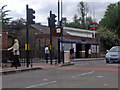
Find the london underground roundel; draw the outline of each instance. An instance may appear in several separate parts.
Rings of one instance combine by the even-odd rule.
[[[98,25],[98,24],[94,22],[92,23],[91,23],[90,27],[92,27],[90,28],[94,30],[97,29]]]

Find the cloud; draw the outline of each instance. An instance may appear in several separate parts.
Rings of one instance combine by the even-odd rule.
[[[50,12],[51,9],[53,11],[51,12],[57,15],[58,11],[58,3],[57,1],[59,0],[1,0],[0,4],[5,5],[9,5],[4,9],[8,10],[12,10],[11,11],[9,14],[9,16],[11,16],[15,18],[21,18],[21,17],[26,19],[26,6],[28,3],[29,7],[29,8],[33,8],[34,9],[36,13],[35,14],[36,19],[34,20],[37,22],[41,22],[42,24],[46,24],[46,26],[48,22],[47,21],[47,17],[49,16]],[[97,0],[97,2],[95,2],[95,0],[92,1],[94,2],[90,2],[90,0],[83,0],[86,1],[88,3],[91,14],[92,17],[93,15],[93,9],[95,6],[95,16],[98,22],[104,15],[104,13],[108,4],[110,4],[110,2],[108,2],[105,0],[104,1],[104,2],[98,2],[100,1],[102,1],[104,0]],[[78,14],[77,7],[78,2],[82,0],[63,0],[63,16],[66,17],[67,17],[68,21],[72,21],[74,15],[77,14]],[[113,1],[112,3],[114,3]]]

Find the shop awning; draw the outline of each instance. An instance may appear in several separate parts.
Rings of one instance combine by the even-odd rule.
[[[99,43],[87,42],[74,41],[70,40],[60,40],[60,42],[65,43],[73,43],[80,44],[84,44],[95,45],[99,45]]]

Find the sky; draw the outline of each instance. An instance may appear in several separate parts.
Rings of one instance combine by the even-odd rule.
[[[43,25],[47,25],[48,24],[47,17],[49,17],[50,13],[51,10],[52,12],[53,13],[57,15],[58,11],[58,0],[0,0],[0,9],[3,5],[7,5],[7,7],[5,7],[5,10],[11,10],[8,14],[9,17],[13,17],[13,20],[15,20],[19,18],[23,18],[26,19],[26,6],[28,3],[29,7],[30,8],[31,8],[35,10],[35,21],[38,22],[39,22]],[[94,16],[97,22],[99,22],[104,15],[107,7],[109,4],[118,2],[120,0],[84,0],[82,1],[87,2],[89,9],[91,18],[92,17]],[[67,19],[70,23],[73,19],[73,17],[75,14],[79,15],[77,8],[78,3],[82,0],[62,0],[63,4],[62,6],[63,6],[62,16],[67,18]]]

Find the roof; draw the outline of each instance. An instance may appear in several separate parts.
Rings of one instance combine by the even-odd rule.
[[[73,36],[82,37],[93,38],[95,34],[96,33],[98,33],[96,31],[92,31],[83,29],[72,28],[68,27],[63,27],[63,35],[69,35]],[[50,28],[48,26],[33,24],[35,25],[30,25],[33,27],[38,30],[40,30],[38,31],[42,34],[50,34]]]
[[[30,26],[32,26],[32,27],[38,30],[39,30],[40,33],[45,34],[50,34],[50,28],[47,26],[34,24]]]
[[[37,30],[40,30],[38,31],[42,34],[50,34],[50,28],[48,26],[42,25],[32,24],[31,26]],[[67,35],[66,31],[63,30],[63,34],[66,35]]]
[[[84,33],[95,33],[93,32],[97,33],[98,32],[94,31],[83,29],[73,28],[69,27],[65,27],[62,29],[69,31],[79,32]]]
[[[92,31],[83,29],[73,28],[67,27],[65,27],[63,28],[66,33],[72,36],[83,37],[92,38],[96,35],[94,34],[98,32],[95,31]]]

